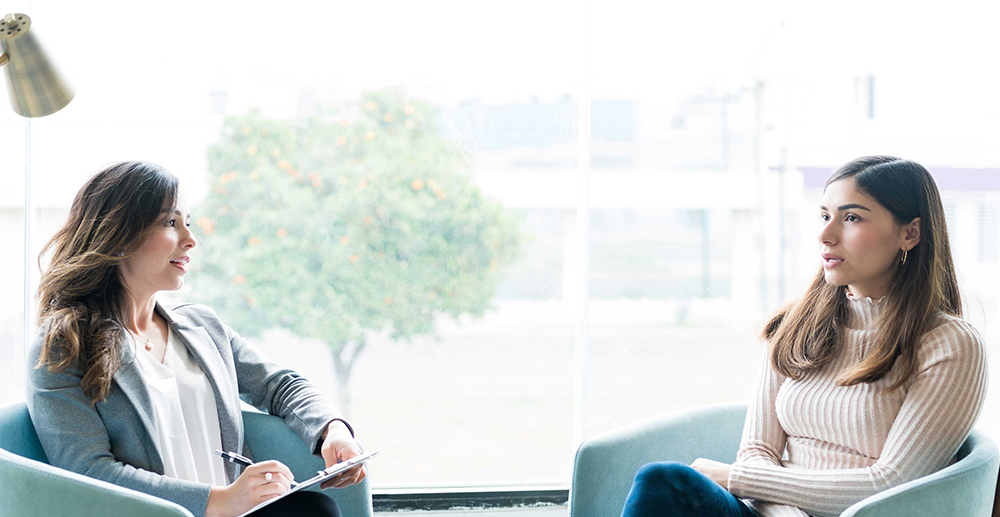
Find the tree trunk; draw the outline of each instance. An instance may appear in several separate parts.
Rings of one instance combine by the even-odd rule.
[[[335,378],[337,383],[339,399],[339,408],[346,418],[350,419],[350,394],[349,387],[351,374],[357,359],[366,346],[366,341],[362,341],[347,343],[338,350],[331,350],[335,369]]]

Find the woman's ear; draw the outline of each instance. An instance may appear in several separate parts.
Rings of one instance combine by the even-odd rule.
[[[902,249],[911,250],[919,244],[921,235],[921,220],[918,216],[901,228],[903,240],[902,245]]]

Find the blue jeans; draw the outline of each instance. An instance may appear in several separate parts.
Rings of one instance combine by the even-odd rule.
[[[637,472],[624,506],[622,517],[754,517],[754,512],[739,499],[710,479],[686,464],[675,462],[657,462],[644,465]]]

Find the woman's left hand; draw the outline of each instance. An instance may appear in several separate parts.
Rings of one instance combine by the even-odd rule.
[[[335,464],[349,459],[361,454],[360,448],[345,425],[339,421],[333,421],[328,425],[321,449],[321,454],[324,459],[327,468]],[[358,483],[366,477],[366,469],[364,463],[340,474],[322,484],[320,488],[341,488]]]
[[[728,479],[732,465],[704,458],[698,458],[690,465],[693,469],[703,474],[720,485],[724,489],[728,490]]]

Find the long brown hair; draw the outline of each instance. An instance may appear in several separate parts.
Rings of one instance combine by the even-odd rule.
[[[141,162],[122,162],[111,165],[94,175],[75,196],[67,222],[45,246],[39,256],[40,268],[43,256],[52,251],[49,267],[43,272],[37,294],[39,324],[45,331],[41,351],[36,368],[46,366],[52,371],[61,371],[76,363],[84,373],[81,386],[93,404],[107,398],[113,375],[120,365],[121,339],[125,321],[131,316],[126,302],[127,288],[122,279],[120,265],[143,243],[164,209],[176,203],[178,184],[176,177],[158,165]]]
[[[906,262],[897,266],[890,280],[870,350],[860,362],[840,375],[838,385],[845,386],[878,381],[890,372],[897,361],[901,361],[900,375],[889,389],[899,388],[914,373],[916,366],[915,348],[920,337],[933,326],[938,312],[961,317],[961,303],[951,255],[943,208],[937,186],[928,171],[917,163],[888,156],[868,156],[846,163],[828,179],[826,186],[847,178],[854,178],[857,189],[876,200],[892,214],[897,224],[906,224],[919,216],[921,223],[919,243],[907,253]],[[801,379],[806,373],[823,367],[833,358],[841,339],[840,329],[848,314],[845,287],[827,284],[822,268],[804,295],[776,313],[763,328],[762,337],[770,343],[771,364],[776,371],[794,379]]]

